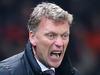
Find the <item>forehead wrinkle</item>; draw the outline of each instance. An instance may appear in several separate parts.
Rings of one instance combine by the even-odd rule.
[[[41,21],[38,28],[40,28],[41,30],[41,27],[44,31],[48,32],[46,31],[50,32],[48,31],[52,32],[50,31],[55,32],[62,32],[63,30],[63,34],[65,32],[69,32],[69,28],[70,28],[67,22],[64,21],[60,22],[56,22],[50,19],[48,19],[44,17],[41,19]],[[47,25],[46,26],[46,24],[47,24]],[[65,26],[65,24],[66,24],[66,25]]]

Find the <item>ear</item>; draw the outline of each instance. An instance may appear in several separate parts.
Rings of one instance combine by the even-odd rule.
[[[35,32],[29,31],[29,39],[32,45],[35,46],[36,46],[35,34]]]

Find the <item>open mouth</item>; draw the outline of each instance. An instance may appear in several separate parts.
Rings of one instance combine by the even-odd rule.
[[[56,51],[52,52],[49,54],[52,56],[60,57],[62,53],[61,51],[58,52]]]

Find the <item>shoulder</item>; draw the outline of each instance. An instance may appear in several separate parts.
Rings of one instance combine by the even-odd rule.
[[[20,67],[22,60],[22,59],[24,52],[22,52],[20,53],[15,55],[4,60],[0,62],[0,75],[13,75],[11,74],[16,68]]]

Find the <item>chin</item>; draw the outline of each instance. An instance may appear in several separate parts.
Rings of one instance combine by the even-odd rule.
[[[61,62],[56,62],[58,63],[53,63],[49,66],[56,68],[58,68],[61,64]]]

